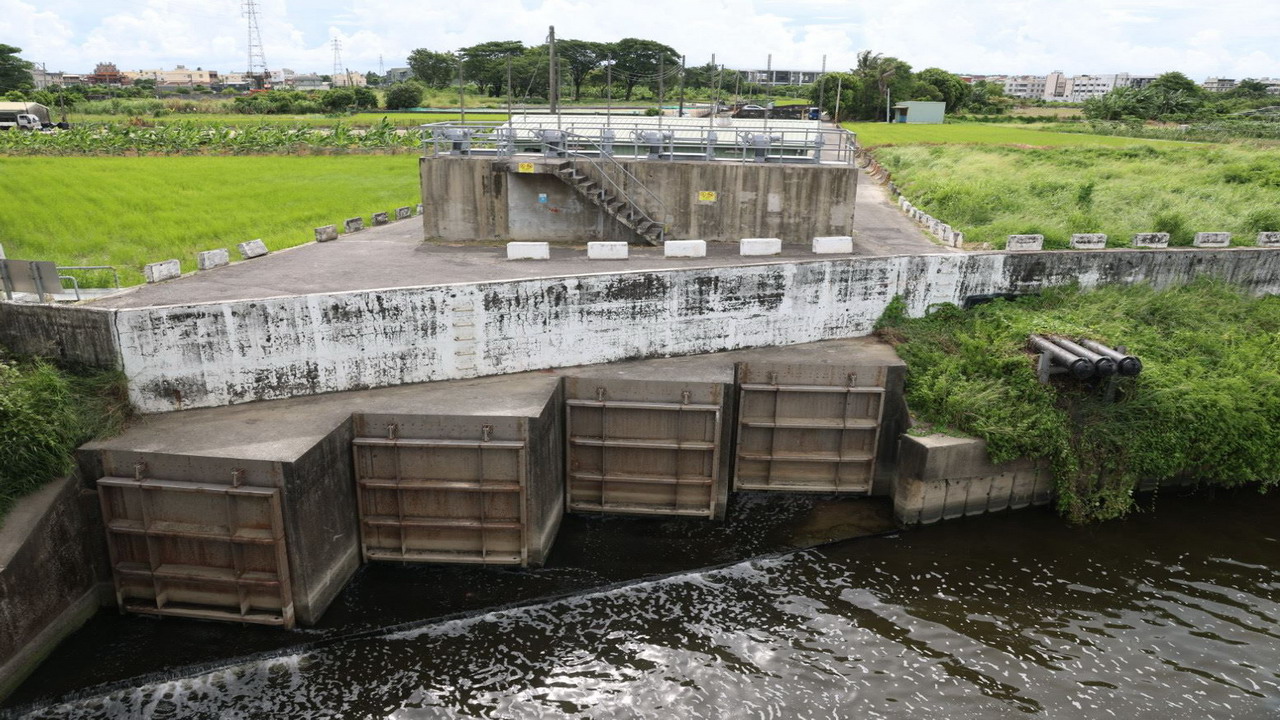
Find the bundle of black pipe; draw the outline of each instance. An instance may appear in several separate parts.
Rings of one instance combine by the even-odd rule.
[[[1078,379],[1085,379],[1095,376],[1095,365],[1092,361],[1076,355],[1041,336],[1032,334],[1028,337],[1030,344],[1042,353],[1049,355],[1055,364],[1068,370],[1072,376]]]
[[[1049,336],[1049,340],[1076,356],[1081,357],[1093,363],[1095,375],[1099,377],[1108,377],[1117,374],[1117,363],[1111,358],[1088,349],[1068,339],[1056,336]]]
[[[1136,357],[1119,352],[1099,342],[1087,339],[1081,339],[1080,344],[1099,354],[1110,358],[1118,365],[1118,373],[1122,376],[1129,377],[1139,375],[1143,367],[1142,362]]]

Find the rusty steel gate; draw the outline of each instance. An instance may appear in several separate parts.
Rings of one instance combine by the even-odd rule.
[[[146,478],[146,463],[137,463],[134,477],[103,477],[97,481],[118,604],[121,610],[140,613],[245,622],[294,627],[294,618],[279,489],[243,485],[244,470],[232,470],[229,484]]]
[[[723,517],[728,474],[721,465],[724,386],[717,383],[693,383],[569,377],[565,381],[567,476],[567,506],[568,511]]]
[[[882,366],[845,366],[742,363],[737,372],[740,393],[734,489],[741,490],[871,493],[888,370]]]
[[[353,449],[364,560],[528,565],[530,537],[526,507],[527,425],[523,419],[432,416],[358,416]]]

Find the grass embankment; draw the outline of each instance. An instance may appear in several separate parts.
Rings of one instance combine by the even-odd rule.
[[[1059,511],[1074,522],[1120,518],[1133,508],[1133,494],[1140,479],[1162,479],[1188,473],[1204,481],[1225,485],[1259,482],[1264,489],[1280,484],[1280,297],[1249,298],[1228,286],[1204,281],[1161,293],[1144,286],[1106,288],[1087,293],[1061,288],[1014,302],[997,301],[966,312],[949,306],[923,319],[905,319],[896,301],[881,320],[879,334],[893,342],[908,365],[907,400],[917,419],[985,439],[994,462],[1029,456],[1048,460],[1057,482]],[[1058,379],[1046,387],[1037,381],[1034,356],[1027,349],[1027,334],[1034,332],[1089,337],[1114,345],[1124,345],[1146,365],[1140,377],[1118,379],[1117,402],[1105,402],[1101,387]]]
[[[1085,146],[1117,146],[1150,145],[1161,147],[1171,147],[1177,144],[1163,140],[1150,140],[1069,132],[1058,132],[1001,124],[962,123],[956,124],[842,123],[843,127],[857,134],[859,144],[868,148],[891,145],[946,144],[1006,145],[1030,147]]]
[[[1088,146],[1037,148],[971,145],[883,147],[874,152],[912,203],[964,232],[967,241],[1003,248],[1008,234],[1043,234],[1046,248],[1067,248],[1072,233],[1107,233],[1110,246],[1127,247],[1134,232],[1169,232],[1173,245],[1190,245],[1196,232],[1234,232],[1236,244],[1252,245],[1258,231],[1280,230],[1280,155],[1235,145],[1141,144],[1122,138],[1104,138],[1111,142]],[[1084,138],[1091,136],[1028,131],[1024,134]],[[1128,143],[1129,147],[1099,147],[1116,141]]]
[[[261,237],[273,251],[310,241],[315,227],[419,202],[416,154],[335,156],[7,158],[0,157],[0,194],[7,200],[0,204],[0,235],[9,258],[53,260],[62,265],[114,265],[120,269],[123,283],[140,283],[142,264],[178,257],[185,271],[195,270],[195,252],[228,246]]]
[[[129,414],[124,378],[119,372],[94,370],[66,371],[43,361],[18,361],[7,357],[0,348],[0,524],[17,499],[71,470],[73,449],[86,441],[118,432]]]

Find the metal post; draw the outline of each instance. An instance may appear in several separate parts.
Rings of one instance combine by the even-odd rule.
[[[507,106],[508,122],[510,122],[512,111],[512,57],[508,54],[506,70],[507,92]]]
[[[886,90],[886,122],[892,122],[891,107],[891,89],[887,87]]]
[[[659,53],[658,94],[658,107],[659,111],[658,120],[658,126],[660,129],[662,125],[664,94],[665,87],[664,83],[665,61],[665,53]]]
[[[679,102],[678,117],[684,117],[685,85],[685,74],[686,56],[682,55],[681,58],[681,67],[679,81],[679,89],[678,93],[679,97]]]
[[[835,104],[835,113],[833,120],[839,128],[839,114],[842,89],[842,76],[838,76],[837,91],[837,96]]]
[[[824,106],[825,77],[827,56],[824,53],[822,61],[822,67],[819,79],[819,96],[817,105],[819,109],[819,121],[821,121],[821,116]]]
[[[556,43],[554,26],[550,26],[548,39],[549,49],[549,109],[551,113],[558,114],[558,67],[556,53]]]
[[[458,84],[460,103],[460,121],[465,124],[465,99],[463,73],[463,65],[462,56],[459,54],[458,71]]]
[[[607,80],[606,99],[607,103],[606,122],[606,127],[611,127],[612,99],[612,67],[613,63],[612,54],[608,55],[606,70]]]

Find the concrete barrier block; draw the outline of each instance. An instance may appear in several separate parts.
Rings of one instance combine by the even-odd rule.
[[[825,237],[814,237],[812,241],[812,252],[816,254],[851,254],[853,251],[853,240],[852,236],[827,236]]]
[[[778,238],[748,238],[740,240],[740,256],[767,256],[780,254],[782,249],[782,241]]]
[[[1280,232],[1260,232],[1257,237],[1256,244],[1260,247],[1280,248]],[[2,249],[0,249],[0,258],[4,258]]]
[[[144,276],[147,283],[155,283],[180,277],[181,273],[180,264],[176,258],[155,263],[144,265]]]
[[[1007,238],[1006,249],[1010,251],[1038,251],[1043,249],[1044,236],[1039,234],[1032,234],[1030,235],[1009,235]]]
[[[1100,233],[1088,233],[1086,234],[1072,234],[1070,241],[1070,247],[1074,249],[1085,249],[1090,250],[1105,249],[1107,241],[1107,235]]]
[[[664,242],[664,257],[692,258],[701,258],[706,257],[706,241],[702,240],[675,240]]]
[[[545,242],[509,242],[506,247],[508,260],[549,260],[549,243]]]
[[[1170,237],[1168,233],[1138,233],[1133,236],[1132,241],[1132,247],[1139,248],[1167,248]]]
[[[1216,248],[1227,247],[1231,246],[1232,233],[1228,232],[1197,232],[1194,237],[1193,244],[1194,247]]]
[[[629,253],[629,248],[627,242],[589,242],[587,246],[588,259],[595,260],[624,260],[628,259]]]
[[[6,259],[3,246],[4,245],[0,244],[0,259]]]
[[[389,224],[390,220],[389,214],[386,212],[380,212],[372,214],[372,226],[380,226]]]
[[[408,206],[396,208],[395,215],[397,221],[408,219],[413,216],[413,209]]]
[[[337,240],[338,234],[336,225],[328,225],[315,228],[315,238],[316,242],[325,242]]]
[[[416,205],[416,214],[420,216],[424,213],[423,204],[420,203]]]
[[[261,239],[257,239],[250,241],[237,244],[237,249],[244,259],[250,259],[262,256],[268,254],[268,250]]]
[[[952,235],[951,242],[952,247],[962,247],[965,241],[964,233],[959,231],[955,231]]]
[[[347,233],[352,233],[360,231],[364,228],[363,217],[358,217],[356,218],[350,218],[344,221],[344,228]]]
[[[213,250],[200,252],[197,255],[197,263],[198,269],[202,271],[224,266],[228,265],[230,261],[228,249],[223,248]]]

